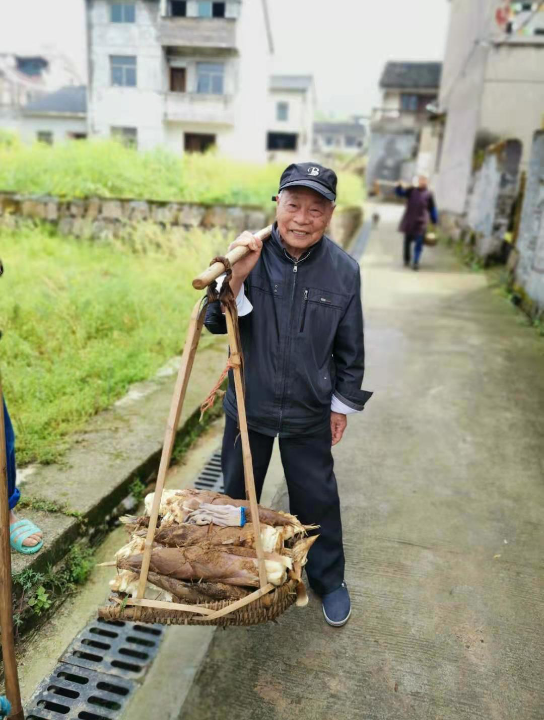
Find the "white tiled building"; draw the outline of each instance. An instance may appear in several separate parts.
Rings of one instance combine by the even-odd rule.
[[[222,155],[260,162],[266,159],[268,116],[260,110],[267,107],[270,64],[273,47],[266,0],[227,0],[221,3],[202,0],[135,0],[131,2],[112,2],[108,0],[86,0],[89,48],[88,127],[91,136],[122,136],[144,150],[163,144],[175,152],[201,151],[215,145]]]
[[[307,160],[311,157],[313,142],[313,122],[316,100],[313,80],[313,76],[279,75],[272,75],[269,86],[267,148],[269,160],[292,162]]]

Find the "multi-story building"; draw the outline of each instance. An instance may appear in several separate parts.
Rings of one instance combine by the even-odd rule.
[[[205,150],[214,145],[222,155],[257,161],[266,160],[268,118],[263,109],[267,107],[272,40],[266,0],[228,0],[221,2],[202,0],[139,0],[120,2],[108,0],[86,0],[89,46],[88,124],[90,135],[122,137],[144,150],[163,144],[178,153]]]
[[[523,146],[521,166],[526,169],[534,131],[544,127],[544,4],[535,2],[511,2],[507,0],[451,0],[451,14],[438,109],[445,123],[436,184],[437,200],[442,209],[459,215],[465,213],[473,169],[474,153],[499,140],[509,138],[520,140]]]
[[[275,161],[297,162],[309,159],[311,153],[313,141],[313,122],[316,100],[313,80],[313,76],[279,75],[274,75],[270,78],[269,89],[268,110],[269,114],[267,142],[268,159]]]
[[[0,53],[0,127],[18,131],[23,109],[28,103],[36,101],[52,91],[62,86],[80,84],[81,80],[69,60],[61,55],[19,55],[11,53]]]
[[[421,137],[429,122],[427,107],[437,100],[440,84],[441,62],[387,62],[381,78],[382,100],[380,108],[373,108],[370,124],[371,133],[367,171],[367,185],[372,186],[376,180],[395,181],[399,179],[410,180],[416,170],[430,172],[429,159],[426,154],[418,160]]]
[[[0,58],[0,127],[15,129],[23,106],[47,92],[46,76],[49,65],[48,60],[42,56],[26,57],[19,56],[9,53],[1,53]]]
[[[364,150],[367,133],[367,128],[365,123],[362,118],[344,122],[324,121],[314,123],[314,151],[320,155],[325,157],[362,154]]]

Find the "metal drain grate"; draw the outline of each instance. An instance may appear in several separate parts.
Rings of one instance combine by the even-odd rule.
[[[130,679],[137,679],[143,676],[157,653],[164,629],[162,625],[147,625],[122,621],[109,622],[98,619],[86,627],[74,640],[62,656],[61,661],[82,667]]]
[[[125,621],[108,621],[97,619],[86,626],[65,651],[59,663],[49,678],[42,682],[27,709],[27,720],[114,720],[123,708],[126,701],[136,687],[135,681],[143,678],[158,651],[164,630],[162,625],[147,625]]]
[[[211,490],[215,492],[224,493],[224,488],[223,475],[221,467],[221,454],[219,451],[214,453],[204,468],[195,482],[195,488],[199,490]]]
[[[135,687],[135,682],[64,663],[59,663],[52,675],[41,683],[31,705],[26,712],[26,720],[57,720],[61,718],[88,720],[113,720],[125,706],[127,700]]]

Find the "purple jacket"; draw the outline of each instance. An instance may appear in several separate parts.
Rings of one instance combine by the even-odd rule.
[[[436,225],[438,218],[434,197],[429,189],[422,190],[414,186],[405,189],[398,185],[395,192],[398,196],[407,198],[407,203],[404,215],[399,226],[399,231],[407,235],[416,236],[425,235],[430,218]]]

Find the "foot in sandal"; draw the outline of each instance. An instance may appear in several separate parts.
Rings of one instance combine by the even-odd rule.
[[[19,519],[12,510],[10,513],[10,544],[13,549],[23,554],[33,554],[39,551],[43,545],[43,535],[41,530],[33,523],[29,520],[25,519]]]

